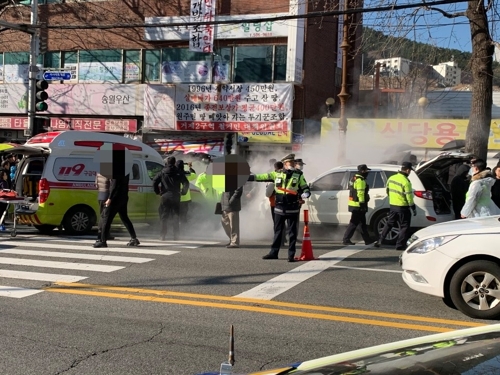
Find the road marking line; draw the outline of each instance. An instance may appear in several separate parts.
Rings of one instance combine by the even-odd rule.
[[[359,267],[341,266],[335,265],[330,267],[335,268],[341,268],[357,270],[369,271],[386,272],[393,273],[397,273],[402,274],[403,272],[404,271],[390,270],[385,269],[367,268]]]
[[[222,301],[234,303],[246,303],[256,305],[264,305],[280,307],[338,313],[368,316],[381,318],[407,320],[414,321],[472,327],[484,326],[484,324],[479,323],[462,321],[402,314],[344,308],[294,303],[277,301],[225,296],[200,294],[153,289],[101,285],[78,283],[57,282],[55,286],[48,287],[45,289],[58,289],[59,287],[65,287],[75,289],[84,289],[107,290],[116,291],[126,293],[148,294],[161,296],[178,297],[211,300]]]
[[[121,262],[134,263],[144,263],[149,262],[155,260],[151,258],[129,257],[118,256],[100,255],[90,254],[72,253],[58,252],[40,251],[35,250],[13,249],[0,249],[0,255],[5,254],[27,255],[43,257],[67,258],[78,259],[94,260],[103,261]]]
[[[222,243],[220,242],[209,241],[177,240],[168,240],[164,241],[146,241],[144,242],[140,241],[141,245],[148,246],[173,246],[186,244],[197,245],[214,245]],[[76,239],[80,243],[94,243],[96,240],[96,236],[92,237],[44,237],[36,238],[46,242],[47,241],[74,242]],[[123,239],[119,239],[111,240],[109,241],[121,241],[119,240],[127,241],[127,238],[123,237]]]
[[[43,292],[43,290],[31,289],[22,288],[7,286],[0,286],[0,297],[22,298]]]
[[[8,278],[30,280],[44,281],[57,282],[66,282],[70,283],[75,282],[82,280],[87,279],[87,277],[68,275],[57,274],[45,273],[41,273],[22,271],[17,271],[0,269],[0,278]]]
[[[308,262],[294,269],[265,282],[249,290],[239,294],[235,297],[243,297],[270,300],[292,288],[340,262],[348,257],[366,249],[365,247],[352,246],[348,248],[343,248],[324,254],[317,260]]]
[[[166,250],[158,249],[151,249],[138,247],[116,248],[111,247],[105,248],[96,248],[81,246],[71,246],[64,244],[54,244],[40,243],[24,241],[17,241],[4,241],[0,242],[0,252],[2,251],[4,246],[13,246],[18,248],[22,246],[27,247],[42,248],[57,249],[85,251],[108,252],[115,252],[124,253],[139,254],[170,255],[178,253],[179,251]]]
[[[399,328],[411,330],[418,330],[434,332],[448,332],[455,329],[449,328],[402,323],[391,321],[387,321],[338,316],[324,314],[266,308],[254,306],[235,305],[220,303],[194,301],[192,300],[183,300],[160,297],[150,296],[127,295],[121,294],[68,289],[50,288],[45,288],[46,291],[67,294],[72,294],[111,298],[164,303],[205,307],[263,313],[285,316],[326,320],[333,321],[353,323],[394,328]]]
[[[18,265],[27,266],[40,267],[53,268],[66,269],[79,270],[101,272],[112,272],[121,269],[126,268],[121,266],[111,266],[96,264],[75,263],[67,262],[45,261],[25,259],[13,258],[8,258],[0,257],[0,264]]]

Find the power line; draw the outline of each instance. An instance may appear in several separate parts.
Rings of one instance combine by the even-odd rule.
[[[437,1],[414,4],[407,4],[368,8],[356,8],[341,10],[329,11],[313,12],[301,15],[288,15],[247,19],[241,19],[218,21],[196,22],[168,23],[151,23],[129,24],[95,25],[49,25],[43,27],[49,29],[57,29],[61,30],[66,29],[94,29],[137,28],[144,27],[148,28],[161,27],[166,27],[210,25],[237,24],[243,23],[266,22],[271,22],[298,19],[304,19],[333,16],[337,16],[347,14],[358,14],[374,12],[391,11],[414,8],[452,4],[467,2],[469,0],[439,0]]]

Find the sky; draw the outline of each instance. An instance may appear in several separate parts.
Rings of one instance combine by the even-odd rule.
[[[471,37],[468,19],[464,16],[452,18],[446,18],[440,12],[420,9],[406,9],[408,10],[380,13],[364,13],[363,24],[367,27],[371,27],[383,32],[388,35],[399,36],[405,37],[412,40],[445,48],[455,49],[466,52],[471,52]],[[490,31],[495,41],[500,41],[500,9],[493,8],[488,14],[490,21]],[[464,11],[468,5],[465,1],[457,4],[440,5],[439,8],[449,13],[455,13]],[[365,0],[365,7],[388,6],[387,1],[379,0]],[[404,2],[394,2],[394,4],[405,4],[409,2],[405,0]]]

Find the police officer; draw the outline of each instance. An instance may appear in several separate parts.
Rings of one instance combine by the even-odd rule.
[[[252,175],[249,176],[249,181],[258,181],[263,182],[270,181],[274,181],[276,194],[275,209],[274,237],[270,252],[262,258],[265,259],[278,259],[278,254],[280,249],[285,222],[288,224],[289,236],[288,262],[296,262],[295,258],[297,234],[297,220],[300,209],[299,199],[307,199],[310,195],[309,187],[301,171],[296,170],[294,166],[295,154],[289,154],[281,160],[284,164],[284,169],[280,171],[273,171],[268,173]],[[302,193],[299,197],[299,189]]]
[[[379,239],[373,246],[379,247],[391,229],[392,229],[398,221],[400,225],[400,231],[397,239],[396,246],[396,250],[404,250],[406,247],[407,233],[410,226],[411,218],[410,208],[414,216],[416,216],[416,207],[413,200],[413,192],[412,185],[408,177],[413,169],[411,162],[403,162],[400,171],[392,176],[387,181],[387,185],[386,190],[389,197],[390,209],[387,222],[381,234]]]
[[[351,213],[351,218],[343,238],[343,245],[354,245],[351,239],[356,229],[360,226],[361,232],[365,245],[369,245],[371,243],[366,223],[366,213],[368,209],[367,205],[369,201],[369,187],[366,181],[368,174],[370,170],[365,163],[357,166],[358,172],[353,177],[349,183],[349,195],[348,208]]]

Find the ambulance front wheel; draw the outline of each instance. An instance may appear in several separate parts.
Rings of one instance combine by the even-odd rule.
[[[66,214],[62,222],[64,230],[70,234],[77,234],[77,235],[89,233],[90,232],[95,221],[95,216],[93,212],[89,207],[83,206],[76,206],[69,210]]]

